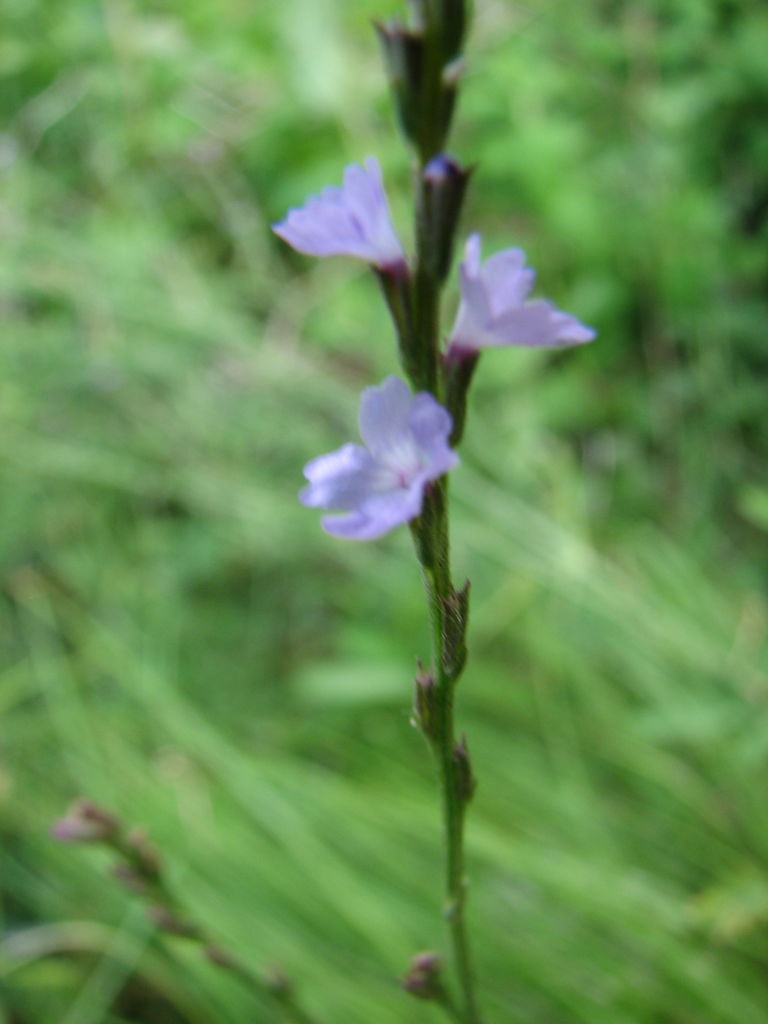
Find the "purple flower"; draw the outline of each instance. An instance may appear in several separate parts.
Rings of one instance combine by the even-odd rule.
[[[481,264],[481,238],[474,233],[467,241],[464,260],[460,266],[461,288],[461,302],[448,347],[449,356],[488,347],[510,346],[543,347],[558,347],[584,343],[592,340],[597,333],[576,318],[559,310],[547,300],[526,301],[535,280],[535,271],[525,266],[525,252],[514,248],[498,252]]]
[[[368,157],[364,167],[353,164],[345,168],[343,185],[339,187],[325,187],[318,196],[311,197],[302,208],[290,210],[284,220],[273,226],[275,232],[299,252],[320,257],[336,255],[345,255],[360,258],[384,270],[402,266],[405,262],[404,253],[393,227],[388,202],[383,187],[380,165],[375,157]]]
[[[304,473],[309,483],[301,492],[300,499],[305,506],[344,511],[342,515],[323,517],[322,524],[327,533],[350,539],[364,540],[377,538],[396,526],[411,520],[420,514],[426,486],[457,465],[459,456],[447,445],[453,424],[449,414],[427,391],[412,395],[408,385],[391,375],[379,387],[367,388],[362,392],[359,415],[359,430],[366,447],[350,443],[331,453],[317,457],[305,466]]]

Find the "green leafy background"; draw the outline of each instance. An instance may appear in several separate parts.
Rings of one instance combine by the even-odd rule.
[[[258,968],[279,961],[325,1024],[430,1024],[439,1012],[402,994],[395,981],[417,949],[441,948],[437,801],[427,749],[409,722],[410,677],[428,642],[420,583],[405,529],[369,546],[335,542],[296,500],[303,462],[351,437],[359,389],[396,370],[394,342],[372,278],[357,263],[299,258],[270,234],[269,223],[370,152],[380,155],[402,236],[408,237],[410,162],[396,135],[370,20],[400,10],[397,0],[5,0],[0,35],[0,562],[2,569],[0,704],[0,1020],[5,1024],[272,1024],[271,1012],[187,945],[164,946],[96,849],[56,846],[47,831],[72,798],[84,793],[148,829],[163,852],[172,886],[214,935]],[[484,1007],[491,1024],[764,1024],[768,995],[768,739],[766,397],[768,300],[768,11],[759,0],[654,0],[648,3],[478,0],[453,149],[478,167],[464,222],[494,247],[522,244],[539,273],[539,291],[600,330],[595,345],[566,353],[490,352],[481,362],[453,497],[456,572],[473,580],[470,668],[462,684],[460,712],[480,782],[470,819],[471,914]]]

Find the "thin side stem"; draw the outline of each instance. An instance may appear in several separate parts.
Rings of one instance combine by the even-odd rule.
[[[244,986],[260,997],[270,1000],[288,1024],[316,1024],[315,1020],[298,1003],[290,982],[277,971],[273,977],[260,975],[239,959],[213,942],[198,923],[191,921],[167,883],[152,848],[144,841],[132,841],[119,831],[104,840],[104,844],[119,856],[117,876],[146,901],[160,932],[170,939],[175,938],[185,939],[198,945],[209,961],[240,979]]]

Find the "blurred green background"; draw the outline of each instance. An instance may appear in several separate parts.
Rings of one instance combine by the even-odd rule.
[[[302,259],[269,234],[268,223],[372,151],[381,157],[402,235],[408,237],[409,161],[395,133],[370,18],[399,12],[399,0],[5,0],[0,37],[0,436],[2,585],[0,703],[0,1020],[5,1024],[272,1024],[270,1012],[186,946],[164,947],[96,849],[56,846],[47,829],[73,797],[86,794],[148,829],[165,855],[172,884],[214,934],[257,967],[280,961],[325,1024],[431,1024],[438,1012],[401,994],[395,979],[418,948],[442,948],[436,800],[428,751],[408,720],[414,657],[428,649],[421,588],[405,529],[367,546],[333,541],[296,499],[304,461],[351,438],[359,390],[396,369],[392,336],[373,281],[360,264]],[[480,780],[469,831],[473,921],[486,1016],[494,1024],[764,1024],[768,997],[768,740],[766,399],[768,286],[768,13],[762,0],[656,0],[646,3],[479,0],[453,148],[478,167],[464,222],[494,247],[522,244],[539,273],[539,292],[600,330],[597,343],[570,353],[490,352],[480,364],[462,465],[453,478],[456,571],[473,579],[471,657],[459,708]]]

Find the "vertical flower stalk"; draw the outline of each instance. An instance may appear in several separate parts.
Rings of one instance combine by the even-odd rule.
[[[408,24],[397,19],[376,25],[403,134],[414,152],[415,255],[409,262],[392,225],[380,168],[374,157],[346,169],[342,188],[326,188],[275,226],[275,231],[298,251],[317,256],[345,255],[367,261],[379,280],[397,334],[401,366],[410,386],[394,376],[362,392],[358,426],[364,445],[351,444],[309,461],[304,470],[308,483],[299,496],[305,505],[335,512],[321,521],[327,533],[349,539],[374,540],[400,524],[409,523],[425,586],[432,636],[430,666],[421,666],[415,682],[414,718],[434,754],[441,795],[445,867],[445,911],[458,995],[443,982],[438,956],[430,951],[416,956],[402,986],[416,998],[433,1000],[457,1024],[482,1024],[466,917],[467,899],[464,845],[465,819],[475,786],[466,736],[455,725],[456,691],[465,663],[470,584],[454,586],[450,562],[447,473],[459,465],[455,448],[464,432],[468,393],[483,349],[513,346],[558,347],[590,342],[595,332],[545,300],[527,300],[535,279],[521,249],[505,249],[482,262],[480,235],[469,237],[460,269],[461,302],[445,348],[441,348],[440,298],[451,265],[455,236],[471,171],[445,152],[462,69],[462,49],[468,18],[467,0],[409,0],[413,16]]]
[[[405,132],[415,151],[417,166],[415,177],[415,228],[416,250],[413,283],[414,344],[419,372],[415,385],[427,389],[444,401],[446,383],[441,364],[439,314],[441,290],[450,268],[454,239],[470,173],[444,152],[453,113],[461,68],[460,59],[467,19],[465,0],[418,0],[414,5],[416,20],[410,33],[396,25],[389,28],[390,47],[384,49]],[[433,752],[441,791],[445,869],[445,913],[460,994],[458,1004],[459,1019],[466,1024],[480,1024],[474,972],[467,927],[464,834],[466,812],[474,787],[466,740],[457,741],[455,721],[455,690],[466,660],[466,634],[469,588],[455,589],[451,575],[448,509],[448,480],[444,477],[429,487],[421,516],[412,522],[411,529],[425,585],[432,631],[431,671],[416,678],[415,717]],[[411,97],[411,111],[400,93],[391,55],[401,39],[413,49],[414,34],[421,42],[420,78]]]

